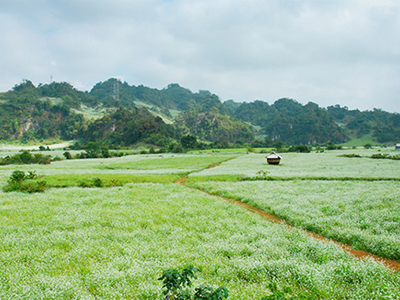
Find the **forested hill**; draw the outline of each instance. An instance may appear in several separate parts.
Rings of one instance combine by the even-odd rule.
[[[202,113],[206,112],[212,109],[216,109],[219,113],[226,114],[228,111],[222,103],[217,95],[213,94],[208,91],[202,90],[197,93],[192,93],[191,91],[176,84],[171,84],[162,90],[146,87],[142,85],[137,86],[131,85],[125,82],[121,82],[116,79],[112,78],[104,82],[101,82],[95,85],[90,92],[90,95],[95,97],[99,102],[108,107],[117,107],[122,106],[126,107],[139,106],[144,106],[156,112],[160,112],[171,118],[177,113],[190,110]]]
[[[304,106],[293,99],[280,99],[271,105],[262,101],[256,101],[249,103],[243,103],[239,104],[228,101],[224,103],[226,106],[236,118],[249,122],[260,127],[259,133],[265,135],[267,139],[276,140],[281,140],[291,144],[320,144],[329,141],[336,143],[342,143],[350,140],[361,139],[368,141],[380,143],[394,143],[399,141],[400,137],[400,114],[386,112],[379,109],[375,109],[371,111],[350,110],[346,107],[341,107],[338,105],[321,108],[317,104],[310,102]]]
[[[293,144],[321,144],[330,141],[336,143],[342,143],[348,141],[349,137],[345,130],[336,123],[334,118],[328,111],[321,108],[316,103],[309,103],[305,106],[295,101],[288,99],[280,99],[270,106],[266,102],[258,101],[251,103],[244,103],[234,110],[234,116],[241,119],[261,127],[260,133],[264,134],[269,140],[281,140]]]
[[[195,93],[176,84],[171,84],[160,90],[139,85],[135,86],[112,78],[106,81],[98,83],[88,92],[79,91],[66,82],[34,85],[28,80],[14,86],[12,90],[0,94],[0,140],[39,141],[52,138],[64,140],[74,139],[86,142],[95,140],[101,144],[109,144],[129,146],[142,142],[153,145],[164,146],[187,135],[195,136],[202,142],[223,142],[227,145],[237,142],[243,143],[257,140],[272,142],[281,141],[288,144],[325,144],[329,142],[340,143],[355,139],[377,143],[392,143],[399,142],[400,132],[400,115],[379,110],[367,111],[351,110],[337,105],[323,108],[312,102],[303,105],[292,99],[280,99],[271,105],[260,100],[248,103],[238,103],[231,100],[222,103],[217,95],[205,90]]]
[[[142,86],[134,87],[113,78],[94,86],[90,92],[79,91],[67,83],[51,83],[35,87],[31,81],[27,80],[5,93],[0,93],[0,140],[21,140],[25,142],[32,140],[40,140],[53,138],[66,140],[75,139],[85,142],[95,140],[101,144],[111,143],[115,145],[128,146],[141,142],[162,146],[166,146],[170,141],[179,140],[184,135],[195,135],[200,140],[207,142],[220,142],[233,143],[239,140],[243,142],[250,142],[254,140],[254,134],[249,125],[242,121],[228,115],[228,110],[222,103],[217,96],[207,91],[202,91],[194,93],[173,83],[163,90],[158,90]],[[194,121],[192,115],[201,116],[201,122]]]

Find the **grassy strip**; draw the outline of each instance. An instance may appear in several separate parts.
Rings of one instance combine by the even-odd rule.
[[[226,182],[230,182],[243,181],[245,177],[246,176],[240,175],[213,175],[209,176],[198,176],[188,177],[187,182],[193,183],[196,182],[205,182],[209,181]]]
[[[210,176],[197,176],[189,177],[187,181],[188,183],[203,182],[211,181],[222,182],[250,181],[289,181],[304,180],[311,181],[309,180],[328,181],[381,181],[400,181],[400,178],[392,178],[370,177],[312,177],[314,176],[306,177],[284,177],[270,176],[262,177],[258,176],[252,177],[247,177],[243,175],[212,175]]]
[[[308,180],[329,181],[400,181],[400,178],[396,178],[368,177],[312,177],[314,176],[306,177],[276,177],[268,176],[264,178],[262,178],[258,176],[255,177],[245,177],[241,180],[244,181],[257,181],[261,180],[270,181],[286,181],[305,180],[310,181]]]
[[[47,182],[47,187],[55,187],[60,188],[78,186],[84,186],[83,182],[84,183],[89,183],[98,178],[103,182],[103,186],[112,186],[123,185],[127,183],[172,183],[187,174],[176,174],[168,175],[170,174],[143,175],[121,174],[109,174],[89,173],[87,174],[75,174],[72,176],[68,174],[62,174],[45,176],[41,177]]]
[[[204,169],[212,165],[236,158],[238,155],[179,155],[173,156],[153,155],[139,160],[125,161],[117,163],[107,163],[95,166],[93,168],[110,170],[123,169],[144,170],[175,169],[192,171],[196,171]]]

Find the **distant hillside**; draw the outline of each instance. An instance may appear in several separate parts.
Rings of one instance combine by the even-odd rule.
[[[94,141],[104,144],[130,146],[140,142],[161,146],[173,140],[179,141],[182,136],[190,134],[204,142],[249,143],[256,139],[269,141],[268,143],[280,141],[291,145],[302,144],[311,145],[333,143],[367,142],[392,144],[400,141],[400,115],[379,110],[367,111],[351,110],[337,105],[323,108],[312,102],[303,105],[292,99],[280,99],[271,105],[262,101],[238,103],[231,100],[222,103],[218,96],[208,91],[193,92],[176,84],[171,84],[160,90],[139,85],[135,86],[113,78],[98,83],[88,92],[81,92],[66,82],[34,85],[28,79],[11,90],[0,94],[0,140],[38,141],[49,139]]]
[[[67,94],[63,94],[63,100],[58,103],[54,103],[51,98],[53,94],[42,93],[41,88],[37,88],[29,81],[24,81],[21,85],[16,85],[12,91],[0,94],[0,139],[5,140],[18,140],[27,141],[35,139],[40,140],[44,139],[57,138],[65,140],[73,139],[78,137],[78,133],[84,124],[84,120],[83,116],[72,112],[69,107],[73,106],[80,105],[82,99],[76,99]]]
[[[232,104],[232,102],[224,103],[235,117],[260,127],[258,134],[264,135],[267,139],[274,140],[280,140],[292,144],[322,144],[330,141],[336,143],[343,143],[351,140],[367,138],[372,142],[377,143],[394,143],[400,141],[400,114],[387,112],[377,109],[370,111],[348,110],[348,108],[337,105],[326,108],[321,108],[317,104],[310,102],[304,106],[293,99],[280,99],[271,105],[262,101],[256,101],[248,103]]]
[[[193,110],[200,113],[205,112],[215,107],[221,114],[226,114],[227,110],[216,95],[212,94],[208,91],[201,91],[197,93],[193,93],[189,90],[181,87],[177,84],[170,84],[167,88],[160,90],[147,87],[141,85],[137,86],[131,86],[125,82],[124,83],[112,78],[104,82],[101,82],[95,85],[90,92],[90,95],[95,97],[101,103],[109,107],[117,107],[121,106],[125,107],[144,106],[150,110],[164,114],[172,119],[177,112],[181,112],[189,110]]]
[[[220,114],[216,109],[198,113],[194,110],[190,110],[183,113],[177,117],[176,122],[177,126],[181,129],[182,133],[189,134],[199,137],[200,139],[214,142],[223,141],[234,143],[238,141],[245,142],[252,142],[254,139],[254,133],[249,125],[241,121],[239,121],[227,115]]]
[[[270,140],[280,140],[292,144],[320,144],[329,142],[340,143],[346,142],[349,138],[342,129],[335,121],[331,114],[326,110],[319,108],[317,104],[311,102],[304,106],[296,101],[289,99],[280,99],[270,106],[267,102],[257,101],[250,103],[243,103],[234,110],[234,116],[248,122],[261,127],[260,133],[264,135]]]
[[[371,111],[348,110],[348,107],[341,107],[338,105],[327,107],[327,110],[334,118],[337,123],[342,125],[347,131],[350,138],[360,138],[367,135],[371,135],[379,143],[395,143],[400,141],[400,114],[386,112],[379,109],[375,109]]]
[[[173,139],[180,138],[176,129],[171,125],[165,124],[160,117],[156,117],[143,108],[135,108],[131,109],[121,108],[113,113],[91,122],[83,129],[80,135],[80,139],[85,142],[97,142],[102,145],[108,146],[109,145],[126,146],[133,145],[140,142],[144,142],[152,145],[165,146]]]

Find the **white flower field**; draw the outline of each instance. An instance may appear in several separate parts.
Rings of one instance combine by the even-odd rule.
[[[272,167],[266,164],[262,154],[243,154],[153,155],[134,155],[109,159],[65,160],[46,165],[0,166],[0,177],[3,187],[13,170],[34,170],[49,185],[44,193],[0,192],[0,299],[164,299],[162,284],[158,279],[166,268],[180,269],[191,264],[200,270],[196,283],[207,283],[214,287],[225,286],[229,292],[229,299],[241,300],[268,299],[400,299],[400,272],[392,270],[372,259],[358,260],[333,243],[317,240],[304,233],[303,229],[313,231],[333,240],[350,244],[355,249],[362,249],[393,260],[400,261],[400,161],[339,157],[343,150],[324,153],[296,154],[283,154],[282,165]],[[219,196],[235,199],[275,214],[294,226],[291,230],[286,225],[273,223],[235,204],[222,200]],[[120,181],[121,185],[110,187],[86,188],[78,187],[78,180],[90,180],[94,178]],[[271,180],[237,181],[239,177],[254,176],[260,170],[268,172]],[[173,183],[179,178],[189,174],[187,186]],[[370,150],[357,150],[363,156],[370,155]],[[205,194],[197,189],[206,191],[217,196]]]

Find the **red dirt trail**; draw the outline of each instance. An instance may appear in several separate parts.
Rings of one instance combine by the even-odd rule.
[[[383,258],[365,251],[352,249],[350,245],[345,244],[328,239],[318,234],[303,230],[307,235],[312,237],[318,240],[326,242],[332,242],[344,250],[351,255],[361,260],[364,260],[368,258],[371,258],[381,263],[391,270],[396,271],[400,271],[400,262]],[[282,224],[286,225],[289,229],[293,229],[293,227],[287,224],[285,220],[262,210],[236,200],[226,198],[211,194],[203,190],[191,187],[187,187],[199,191],[211,196],[216,197],[225,201],[230,202],[243,207],[273,222]],[[180,178],[174,183],[186,186],[187,176]]]

